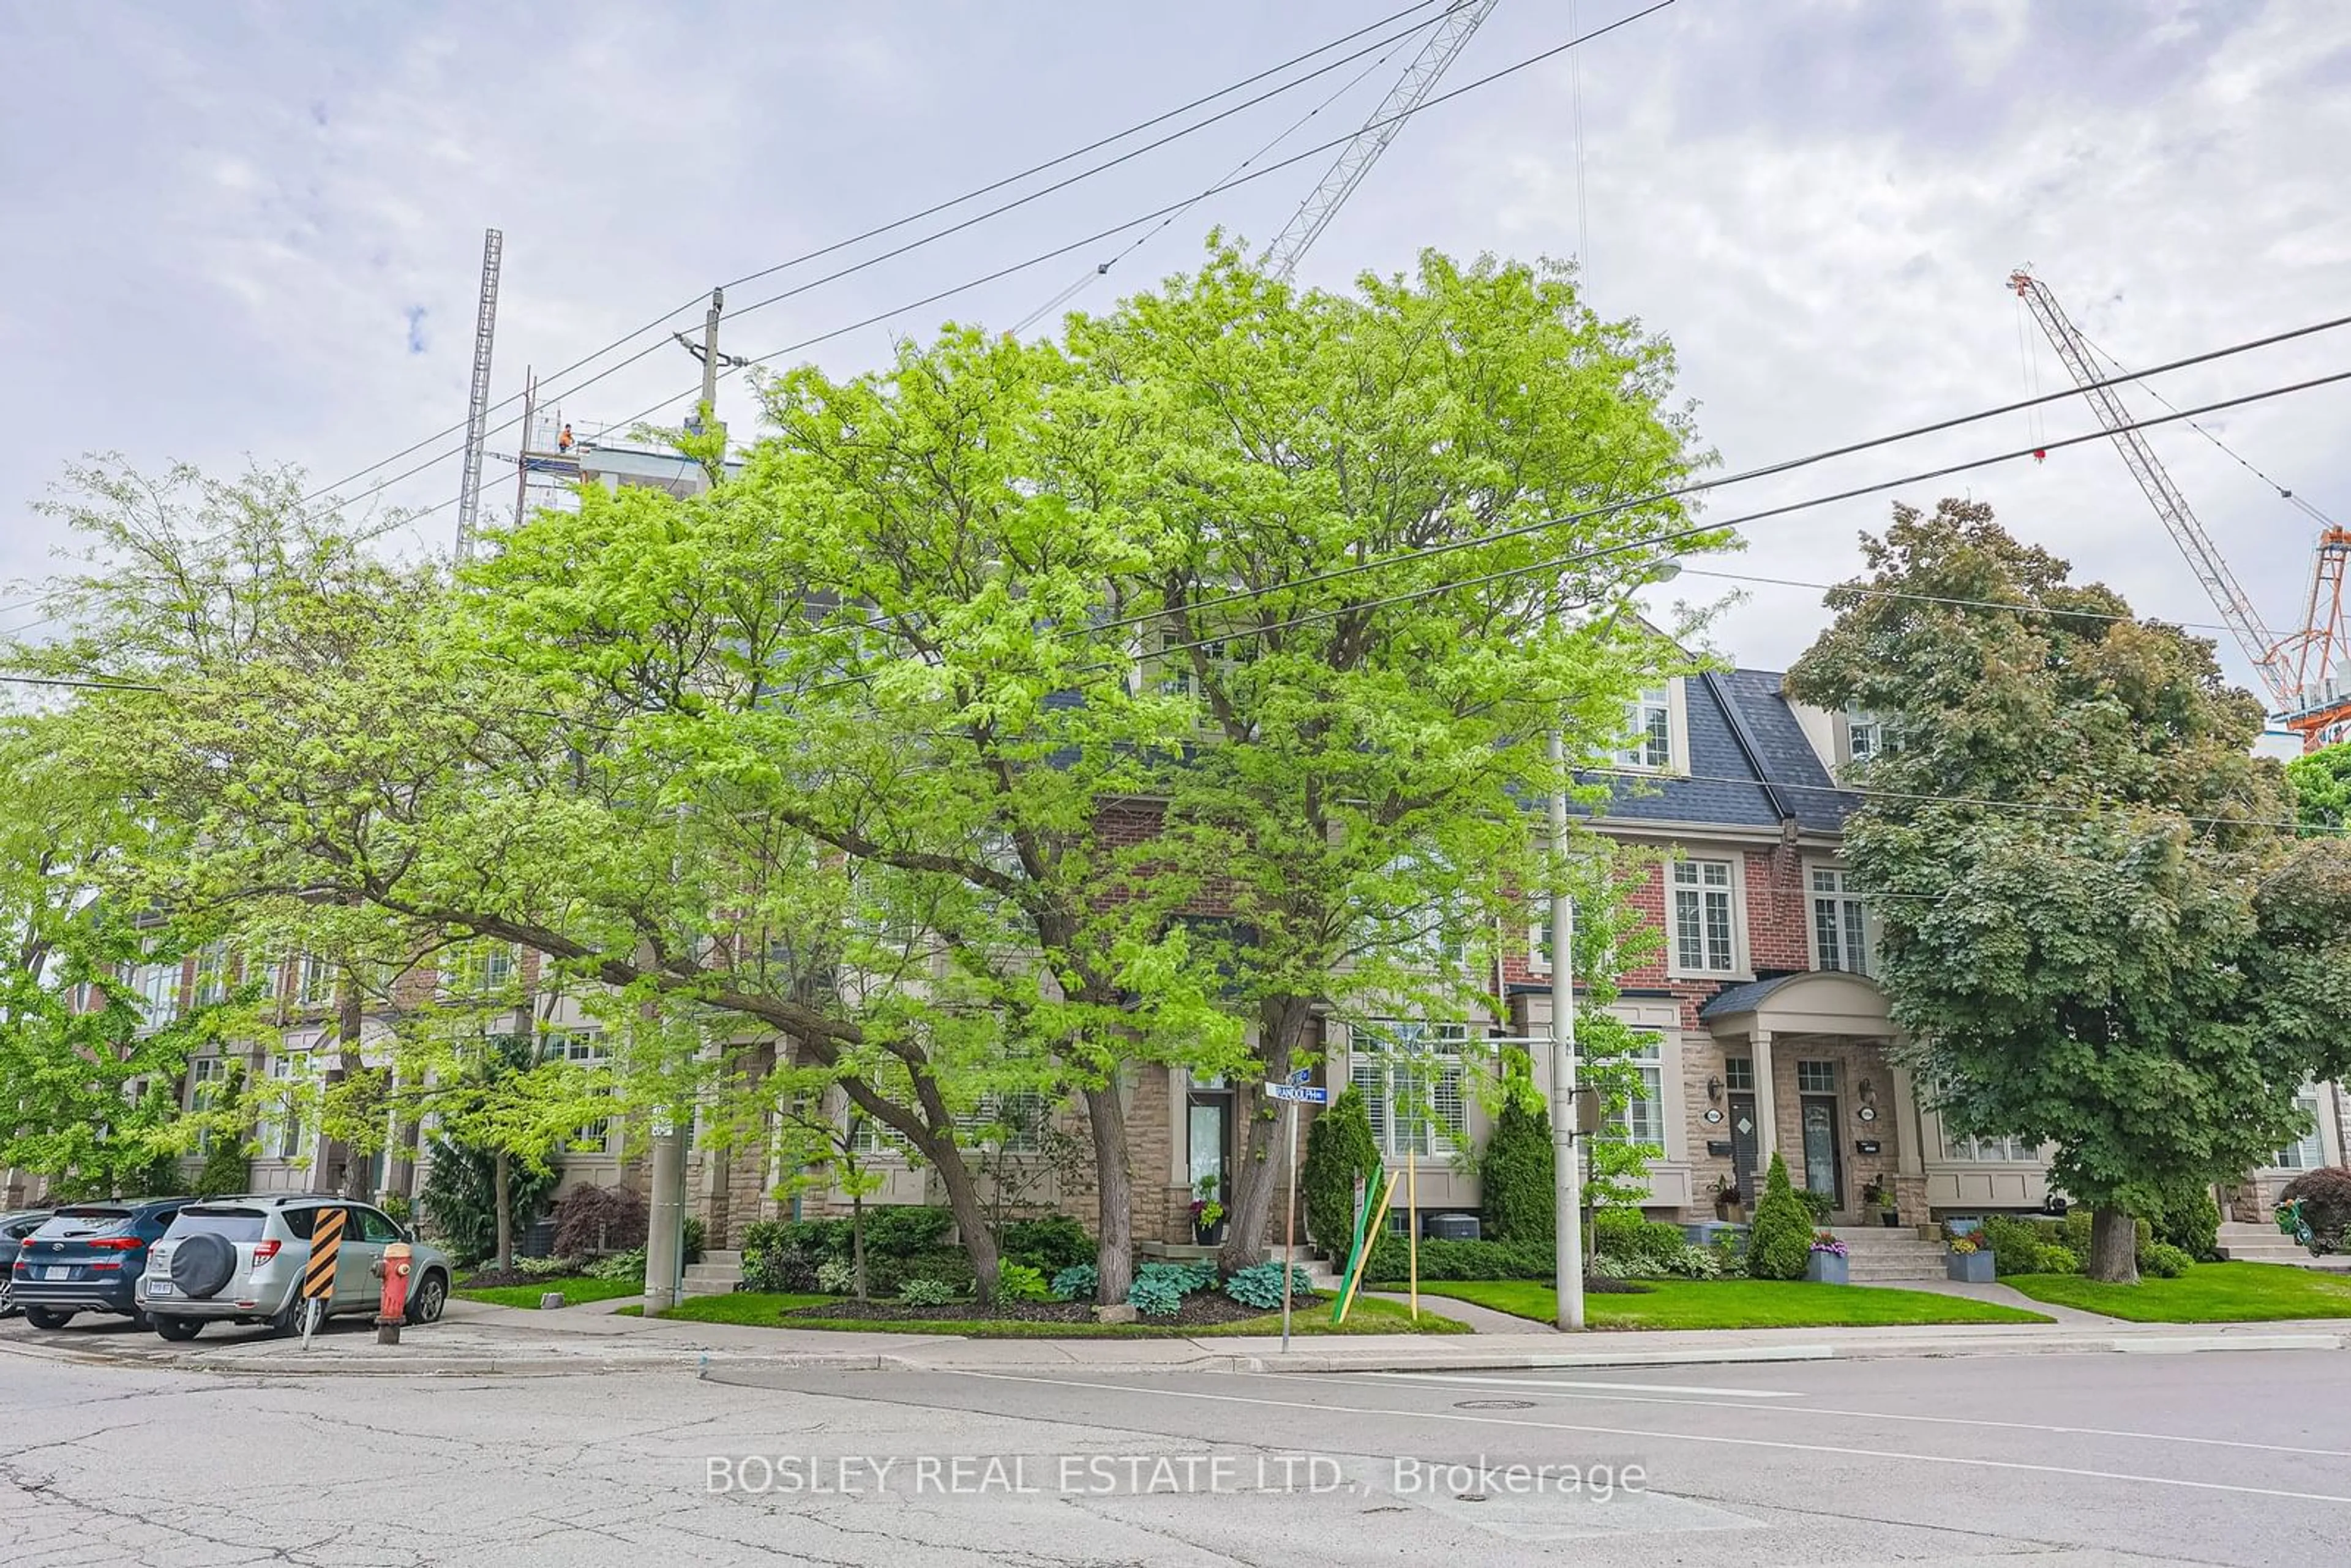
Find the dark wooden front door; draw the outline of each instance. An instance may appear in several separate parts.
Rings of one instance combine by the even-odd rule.
[[[1760,1199],[1762,1173],[1759,1167],[1760,1133],[1753,1095],[1732,1093],[1728,1100],[1733,1156],[1734,1179],[1739,1183],[1740,1199],[1750,1206]]]

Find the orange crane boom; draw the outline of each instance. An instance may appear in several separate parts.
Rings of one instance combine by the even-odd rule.
[[[2351,734],[2351,643],[2343,612],[2346,561],[2351,563],[2351,532],[2328,524],[2321,532],[2300,628],[2282,638],[2265,624],[2202,526],[2127,413],[2113,385],[2102,385],[2090,346],[2043,282],[2020,268],[2008,280],[2051,342],[2205,590],[2237,643],[2260,676],[2280,723],[2301,737],[2307,752]]]

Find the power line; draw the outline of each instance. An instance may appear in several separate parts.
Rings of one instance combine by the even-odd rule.
[[[2189,426],[2254,477],[2326,529],[2335,526],[2327,515],[2248,460],[2215,433],[2190,420]],[[2159,391],[2141,381],[2103,347],[2080,331],[2077,325],[2076,333],[2122,377],[2126,377],[2167,409],[2177,409]]]
[[[914,212],[721,284],[720,288],[732,288],[826,256],[991,193],[1239,91],[1427,6],[1433,0],[1416,0],[1415,4],[1210,93],[1040,162]],[[1280,86],[1061,182],[1006,204],[955,227],[943,230],[819,280],[827,282],[888,259],[1079,183],[1280,95],[1394,40],[1384,40],[1329,63]],[[542,384],[550,383],[660,327],[707,298],[700,294],[548,375]],[[305,505],[466,428],[461,421],[300,498]],[[658,342],[602,372],[608,374],[645,357],[659,348]],[[491,405],[490,412],[505,409],[525,395],[519,392]],[[1430,25],[1425,20],[1398,37],[1405,37]],[[1447,13],[1468,1],[1451,0]],[[568,391],[575,393],[601,375]]]
[[[2060,611],[2036,603],[1914,593],[1905,591],[1704,569],[1682,565],[1679,575],[1848,593],[1862,598],[1885,599],[1960,607],[2062,614],[2070,619],[2126,622],[2158,620],[2183,630],[2225,632],[2230,629],[2220,624],[2170,620],[2163,617],[2118,614],[2068,609]]]
[[[1201,199],[1264,177],[1352,140],[1360,131],[1222,183],[1195,195],[1151,210],[1083,237],[867,317],[753,358],[747,363],[757,365],[886,321],[892,318],[1006,277],[1134,228]],[[1421,112],[1667,8],[1677,0],[1656,0],[1647,8],[1558,45],[1363,128],[1367,130]],[[910,245],[726,312],[723,319],[731,319],[818,287],[914,246]],[[654,351],[658,342],[606,369],[569,390],[572,395]],[[699,389],[697,385],[664,397],[618,423],[628,426]],[[378,490],[418,474],[456,454],[455,447],[377,484]],[[456,503],[454,497],[402,516],[404,522],[416,522]],[[937,238],[993,215],[985,214],[927,237]],[[496,434],[512,427],[519,419],[509,419],[486,432]]]
[[[1732,474],[1655,491],[1584,510],[1561,514],[1489,534],[1425,548],[1196,602],[1185,608],[1198,612],[1259,598],[1270,593],[1338,580],[1399,564],[1488,545],[1581,521],[1589,520],[1798,470],[1838,458],[2001,417],[2039,404],[2074,397],[2082,389],[2071,388],[2010,403],[1939,420]],[[2171,361],[2142,373],[2150,375],[2166,373],[2351,325],[2351,315],[2345,315]],[[2021,453],[2041,454],[2098,439],[2094,434],[2050,444],[2039,441]],[[1136,625],[1164,619],[1164,612],[1105,622],[1101,630]],[[2175,410],[2172,414],[2132,424],[2133,429],[2184,417]],[[1681,538],[1727,525],[1708,525],[1682,531]],[[1931,479],[1957,470],[1946,470],[1919,476]],[[2113,385],[2120,377],[2093,386]]]

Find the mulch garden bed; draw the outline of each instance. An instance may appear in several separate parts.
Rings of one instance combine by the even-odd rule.
[[[460,1290],[486,1289],[526,1285],[546,1282],[551,1284],[556,1278],[574,1276],[581,1272],[583,1266],[566,1269],[561,1275],[531,1274],[517,1270],[483,1269],[460,1281],[454,1288]]]
[[[797,1318],[832,1321],[910,1322],[1092,1322],[1092,1304],[1083,1302],[1000,1302],[987,1308],[967,1301],[935,1306],[914,1305],[890,1299],[862,1302],[845,1299],[783,1312],[784,1322]],[[1141,1317],[1138,1322],[1152,1326],[1202,1327],[1264,1316],[1265,1309],[1249,1306],[1217,1290],[1186,1296],[1179,1312],[1171,1317]],[[1294,1307],[1301,1309],[1328,1298],[1302,1293],[1294,1299]]]

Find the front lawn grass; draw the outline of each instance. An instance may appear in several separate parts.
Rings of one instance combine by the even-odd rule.
[[[1651,1287],[1645,1294],[1586,1294],[1586,1321],[1591,1327],[1607,1329],[1720,1329],[1963,1323],[2049,1322],[2045,1315],[1994,1303],[1929,1292],[1800,1281],[1670,1280],[1643,1282]],[[1549,1325],[1556,1321],[1557,1301],[1553,1287],[1534,1281],[1421,1282],[1421,1294],[1452,1297]]]
[[[695,1298],[660,1315],[668,1319],[747,1323],[768,1327],[841,1332],[889,1333],[982,1338],[1186,1338],[1280,1335],[1280,1312],[1217,1324],[1191,1326],[1023,1321],[1008,1319],[899,1320],[808,1317],[782,1318],[784,1312],[841,1299],[837,1297],[736,1292],[727,1295]],[[1292,1312],[1292,1333],[1296,1335],[1390,1333],[1467,1333],[1469,1326],[1424,1309],[1416,1324],[1404,1304],[1358,1297],[1344,1325],[1331,1323],[1329,1301],[1302,1304]]]
[[[2210,1322],[2351,1317],[2351,1281],[2283,1265],[2250,1262],[2192,1264],[2187,1273],[2176,1279],[2144,1278],[2137,1286],[2095,1282],[2078,1275],[2040,1274],[2003,1277],[2002,1281],[2035,1300],[2134,1322]]]
[[[461,1298],[509,1307],[538,1309],[542,1294],[551,1291],[561,1292],[566,1307],[643,1292],[643,1281],[635,1278],[607,1279],[584,1276],[555,1276],[526,1284],[471,1289],[460,1285],[454,1292]]]

